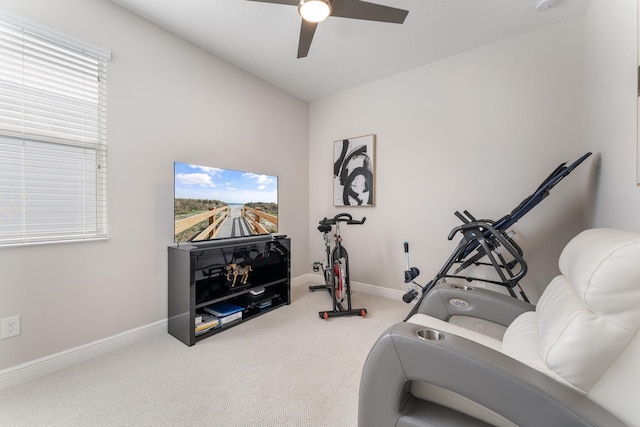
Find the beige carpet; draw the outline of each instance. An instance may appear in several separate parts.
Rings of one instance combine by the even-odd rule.
[[[307,286],[297,286],[293,291],[292,304],[263,315],[188,347],[169,335],[162,335],[28,383],[0,391],[0,427],[43,426],[234,426],[356,426],[358,393],[361,370],[369,350],[379,335],[394,323],[402,321],[411,308],[400,300],[395,301],[360,293],[353,294],[354,307],[367,307],[368,317],[338,317],[326,321],[319,318],[318,311],[332,308],[327,292],[309,292]]]

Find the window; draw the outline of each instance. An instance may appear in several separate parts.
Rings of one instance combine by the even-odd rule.
[[[107,239],[106,161],[107,157],[106,124],[107,63],[111,57],[109,52],[85,45],[4,14],[0,14],[0,246],[54,242]]]

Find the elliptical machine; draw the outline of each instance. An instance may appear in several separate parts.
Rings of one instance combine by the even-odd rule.
[[[333,306],[331,311],[319,311],[319,317],[326,320],[331,317],[344,316],[352,316],[356,315],[365,317],[367,313],[366,308],[352,308],[350,281],[348,255],[346,248],[342,245],[342,238],[340,232],[340,223],[343,222],[349,225],[363,225],[367,217],[363,217],[360,221],[354,220],[350,214],[346,213],[342,213],[335,216],[332,219],[324,218],[319,222],[318,230],[323,233],[323,237],[325,244],[326,258],[326,262],[313,262],[313,272],[323,271],[325,285],[319,285],[309,286],[309,291],[326,290],[330,294]],[[334,224],[336,227],[336,233],[334,234],[335,242],[333,249],[331,247],[331,240],[329,235]],[[346,296],[347,302],[346,309],[342,304]]]

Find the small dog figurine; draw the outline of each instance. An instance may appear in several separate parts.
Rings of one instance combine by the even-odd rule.
[[[240,283],[243,285],[247,283],[249,272],[252,271],[252,267],[249,265],[241,266],[235,263],[225,266],[226,272],[227,270],[226,277],[227,281],[231,281],[232,283],[231,287],[235,286],[238,276],[241,276]],[[231,275],[233,276],[233,280],[231,280]]]

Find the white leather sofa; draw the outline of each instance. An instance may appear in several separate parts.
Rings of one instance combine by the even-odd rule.
[[[640,238],[640,234],[614,229],[591,229],[581,233],[567,244],[559,259],[560,274],[551,281],[535,307],[512,298],[485,290],[460,286],[438,285],[423,302],[417,314],[393,326],[380,337],[370,352],[362,373],[359,398],[359,427],[397,426],[640,426]]]

